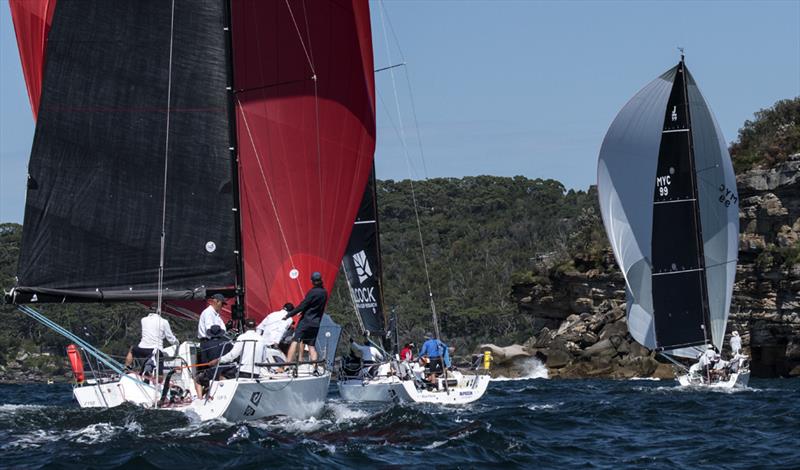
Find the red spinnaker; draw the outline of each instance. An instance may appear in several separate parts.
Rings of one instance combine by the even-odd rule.
[[[37,117],[42,86],[47,36],[52,22],[53,12],[55,8],[56,0],[9,0],[9,4],[16,35],[21,62],[34,118]]]
[[[288,302],[298,303],[310,285],[311,272],[320,271],[329,292],[333,285],[371,169],[375,145],[375,91],[368,0],[298,0],[266,2],[257,0],[240,0],[232,3],[234,67],[241,199],[243,251],[245,263],[246,315],[258,319]]]

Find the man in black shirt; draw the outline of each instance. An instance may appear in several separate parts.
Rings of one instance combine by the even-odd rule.
[[[288,352],[287,359],[290,363],[295,360],[295,353],[302,359],[302,352],[306,344],[309,348],[309,357],[311,361],[317,361],[317,353],[314,345],[327,301],[327,292],[324,288],[322,278],[320,272],[313,272],[311,278],[313,287],[308,291],[304,300],[295,308],[287,313],[284,319],[287,319],[299,313],[303,313],[301,320],[298,324]]]

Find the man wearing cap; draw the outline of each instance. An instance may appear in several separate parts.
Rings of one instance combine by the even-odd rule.
[[[320,272],[314,272],[311,276],[312,287],[307,293],[305,298],[298,306],[287,313],[283,318],[287,319],[299,313],[303,313],[301,320],[298,324],[287,355],[289,363],[295,361],[295,354],[298,353],[302,358],[302,353],[304,346],[308,345],[309,357],[312,362],[317,360],[317,353],[314,345],[327,301],[327,292],[324,288],[322,278]]]
[[[208,340],[207,331],[214,325],[219,325],[223,332],[225,331],[225,325],[221,318],[219,313],[226,302],[225,297],[220,294],[214,294],[208,301],[209,305],[201,314],[199,321],[197,337],[202,341],[200,342]]]

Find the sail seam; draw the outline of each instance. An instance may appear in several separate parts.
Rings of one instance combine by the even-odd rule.
[[[692,272],[703,271],[703,268],[697,268],[693,269],[683,270],[658,273],[652,273],[652,277],[659,276],[677,274]]]

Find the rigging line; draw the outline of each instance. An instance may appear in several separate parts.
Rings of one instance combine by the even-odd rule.
[[[414,96],[410,81],[410,75],[409,77],[408,67],[404,67],[404,72],[409,95],[413,119],[416,131],[418,145],[422,162],[424,179],[428,180],[428,175],[426,161],[421,136],[420,127],[418,122],[416,109]]]
[[[236,97],[248,137],[256,157],[255,159],[258,165],[262,181],[267,191],[268,196],[279,230],[280,235],[289,258],[290,264],[294,270],[296,267],[293,261],[292,255],[280,218],[271,189],[266,179],[265,173],[261,161],[261,157],[255,144],[253,136],[241,101]],[[299,276],[295,279],[299,287],[302,291],[301,283],[300,285]]]
[[[410,81],[410,76],[406,60],[401,47],[400,42],[392,23],[388,11],[385,6],[383,0],[380,0],[382,26],[385,13],[386,22],[387,22],[402,63],[406,80],[413,120],[415,126],[418,145],[423,168],[423,173],[424,179],[428,180],[427,166],[418,121],[414,96]],[[384,34],[386,38],[386,29],[384,25]],[[387,55],[388,53],[388,40],[386,40],[387,44]]]
[[[171,97],[171,89],[173,54],[174,32],[175,0],[172,0],[171,5],[170,39],[169,48],[168,83],[167,96],[166,130],[165,145],[165,155],[162,206],[162,219],[160,249],[160,259],[158,281],[158,287],[157,312],[159,316],[161,315],[163,296],[163,282],[165,258],[166,217],[167,205],[168,170],[169,154],[170,117]]]
[[[318,198],[319,207],[323,208],[323,195],[325,192],[324,183],[321,166],[322,162],[322,154],[320,128],[320,117],[319,102],[318,81],[316,73],[312,68],[314,75],[312,78],[314,82],[315,125],[317,158],[318,194]],[[313,63],[313,45],[311,39],[311,30],[309,26],[305,0],[302,3],[304,20],[306,29],[306,36],[308,43],[308,53]],[[320,210],[319,227],[318,233],[322,234],[326,233],[324,225],[324,210]],[[324,237],[319,236],[319,252],[322,254],[324,245]]]
[[[409,173],[409,179],[415,216],[423,262],[426,278],[435,334],[437,339],[440,338],[438,322],[432,290],[429,270],[426,257],[424,241],[422,233],[417,201],[411,171],[410,158],[405,137],[399,100],[394,73],[394,69],[390,69],[390,74],[398,117],[401,141]],[[388,37],[384,20],[384,9],[383,2],[379,1],[379,9],[387,55],[390,63],[392,63],[391,53],[389,46]]]
[[[402,138],[399,130],[390,113],[381,93],[379,91],[377,94],[385,114],[392,128],[397,136],[402,142]],[[413,174],[417,173],[416,169],[411,161],[410,166],[411,164]]]
[[[293,23],[302,47],[306,56],[309,65],[314,76],[316,73],[313,62],[303,39],[302,34],[297,23],[290,4],[289,0],[285,0],[286,5]]]

